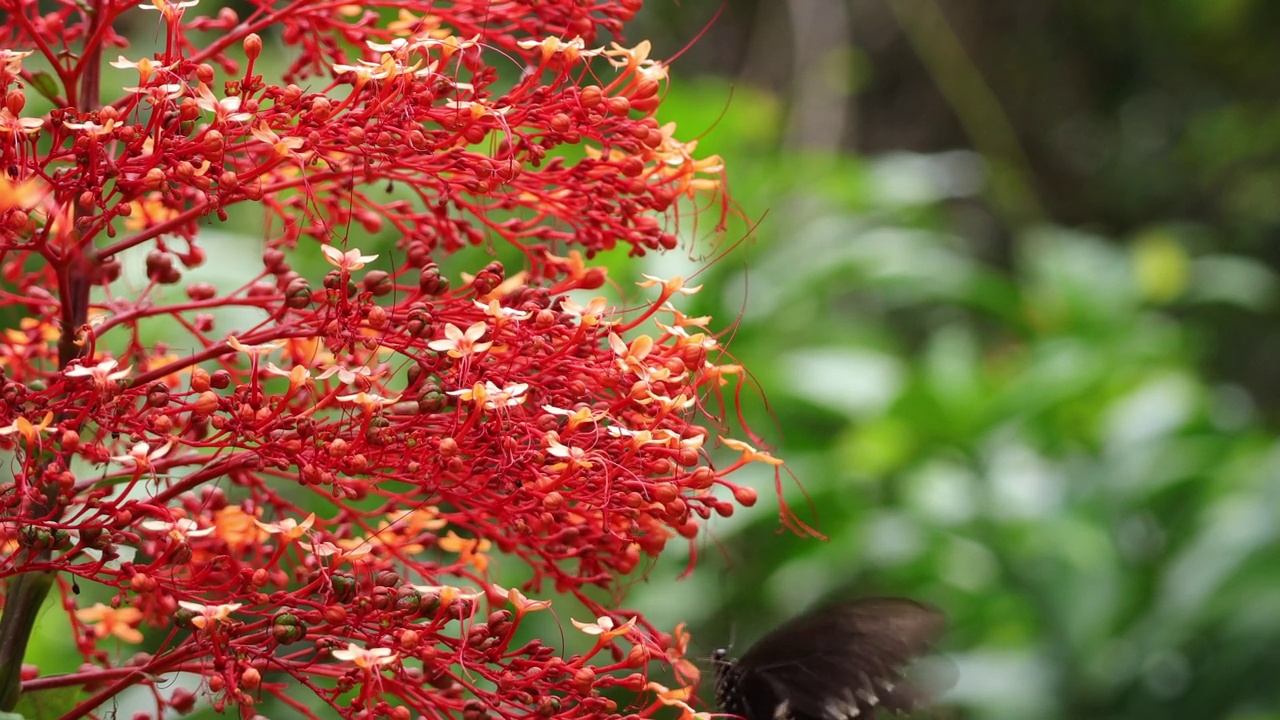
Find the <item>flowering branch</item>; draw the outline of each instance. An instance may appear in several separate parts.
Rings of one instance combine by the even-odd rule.
[[[356,6],[297,0],[205,16],[196,2],[0,0],[7,17],[0,53],[0,302],[22,321],[0,336],[0,445],[12,455],[13,480],[0,487],[0,574],[9,587],[0,626],[0,709],[12,709],[24,691],[79,686],[86,691],[66,718],[85,717],[129,687],[150,688],[157,713],[193,708],[198,695],[164,687],[176,672],[202,676],[200,695],[217,710],[280,702],[301,718],[320,717],[301,687],[346,718],[620,715],[607,687],[651,694],[639,713],[688,707],[646,684],[650,665],[673,661],[692,684],[682,638],[660,633],[636,614],[621,618],[590,598],[589,587],[612,591],[674,538],[693,538],[706,518],[735,511],[716,486],[748,506],[756,494],[726,476],[762,452],[720,470],[708,460],[700,399],[737,377],[702,318],[686,318],[669,301],[694,290],[680,279],[643,281],[658,297],[628,318],[598,297],[581,306],[566,293],[601,287],[607,275],[587,259],[623,244],[634,254],[674,249],[677,204],[709,201],[721,229],[728,211],[718,157],[701,158],[655,117],[668,71],[643,44],[596,47],[601,31],[617,34],[641,2],[372,1]],[[185,279],[207,260],[201,228],[253,208],[265,215],[265,248],[235,288]],[[513,642],[526,617],[549,603],[524,596],[552,591],[576,595],[598,618],[578,626],[598,639],[593,651],[566,659],[539,641]],[[51,679],[19,664],[42,600],[56,586],[85,662],[75,674]],[[454,285],[438,264],[458,250],[483,243],[515,248],[519,269],[491,261]],[[162,30],[163,49],[148,57],[131,50],[115,25],[147,12]],[[258,75],[268,30],[292,57],[280,83]],[[137,77],[113,97],[100,97],[105,49],[124,49],[110,65]],[[394,250],[372,255],[345,244],[352,232],[395,236]],[[503,590],[490,580],[497,565],[528,568],[522,588]],[[77,579],[110,589],[106,602],[80,603]],[[145,256],[140,288],[124,278],[137,250]],[[314,257],[332,266],[316,286],[303,270]],[[147,644],[150,652],[109,652],[106,643]]]

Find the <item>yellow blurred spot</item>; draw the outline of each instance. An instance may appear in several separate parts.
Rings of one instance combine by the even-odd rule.
[[[1187,289],[1190,273],[1190,263],[1186,252],[1176,239],[1162,231],[1154,231],[1141,236],[1132,246],[1132,259],[1136,283],[1143,299],[1154,304],[1165,304],[1179,297]]]

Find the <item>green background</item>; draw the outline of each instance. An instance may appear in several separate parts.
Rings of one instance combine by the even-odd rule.
[[[751,426],[773,441],[798,481],[786,483],[786,500],[831,538],[825,543],[781,533],[764,474],[757,481],[763,500],[753,511],[711,525],[695,579],[671,587],[672,571],[656,570],[631,599],[636,607],[692,621],[707,650],[736,636],[739,650],[779,621],[824,598],[875,593],[906,594],[939,604],[952,619],[946,649],[961,673],[948,699],[958,717],[1018,720],[1084,718],[1280,718],[1280,554],[1276,551],[1280,456],[1276,435],[1276,271],[1280,206],[1277,3],[1259,1],[877,0],[772,3],[728,2],[719,21],[676,64],[664,115],[727,159],[732,191],[748,217],[761,222],[743,248],[698,277],[707,284],[689,312],[738,322],[726,341],[763,390],[744,394]],[[633,36],[654,38],[658,57],[681,49],[720,5],[715,2],[654,3]]]

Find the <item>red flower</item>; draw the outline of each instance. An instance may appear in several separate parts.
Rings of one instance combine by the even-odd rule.
[[[203,677],[202,701],[248,715],[273,702],[295,717],[318,717],[321,703],[344,717],[604,716],[633,713],[599,692],[615,685],[644,693],[642,669],[672,660],[642,616],[617,622],[585,589],[620,590],[625,577],[677,536],[692,538],[707,517],[734,511],[715,491],[755,500],[710,463],[701,448],[719,418],[706,418],[703,398],[739,375],[736,365],[719,365],[709,318],[687,318],[669,302],[692,291],[681,279],[647,281],[660,297],[636,312],[569,300],[567,292],[600,287],[607,275],[587,259],[622,244],[635,254],[675,248],[675,203],[695,193],[727,212],[719,157],[701,158],[655,117],[668,71],[645,44],[598,48],[601,32],[615,36],[641,3],[568,0],[255,4],[252,15],[163,0],[137,7],[99,2],[6,0],[0,56],[0,286],[0,306],[22,322],[0,334],[0,442],[13,452],[13,482],[0,488],[6,602],[0,628],[0,710],[17,700],[23,649],[44,595],[57,586],[85,665],[55,683],[87,691],[69,717],[93,716],[133,684],[152,690],[156,715],[197,702],[170,689],[177,672]],[[552,591],[577,595],[595,615],[596,648],[568,660],[539,642],[515,642],[520,624]],[[451,280],[437,262],[479,243],[515,248],[519,269],[493,261]],[[149,11],[162,30],[161,51],[147,58],[113,30],[120,15]],[[262,220],[263,236],[241,244],[211,231],[237,214]],[[102,79],[104,53],[114,49],[133,86],[111,88]],[[518,589],[497,589],[489,574],[511,567],[531,579]],[[366,255],[347,240],[372,236],[394,238],[394,245]],[[110,604],[85,604],[71,589],[110,587]],[[100,642],[148,640],[138,655]],[[214,281],[192,277],[216,253]],[[736,444],[744,462],[775,460]],[[264,74],[282,58],[293,58],[279,79]]]

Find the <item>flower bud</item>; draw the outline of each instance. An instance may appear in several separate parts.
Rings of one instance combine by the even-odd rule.
[[[292,309],[304,309],[310,305],[312,293],[308,282],[305,278],[299,277],[294,277],[287,285],[285,289],[286,301],[286,305]]]
[[[203,136],[203,150],[207,153],[216,155],[223,151],[225,142],[225,136],[219,131],[215,129],[208,129]],[[229,187],[234,185],[227,185]]]
[[[336,601],[344,603],[349,602],[355,598],[358,590],[358,583],[354,577],[345,573],[338,573],[333,575],[331,580]],[[343,622],[345,622],[346,611],[344,607],[340,605],[326,607],[326,615],[328,619],[330,610],[338,610],[342,611]],[[330,619],[330,622],[338,623]]]
[[[20,232],[27,228],[29,221],[29,215],[24,211],[15,209],[10,211],[6,225],[11,230],[15,232]]]
[[[150,407],[155,408],[161,408],[167,406],[170,400],[169,392],[167,387],[161,383],[157,382],[148,387],[146,404]]]
[[[243,40],[243,45],[246,55],[251,61],[257,59],[260,55],[262,48],[262,41],[260,36],[255,33],[251,33]]]
[[[634,692],[638,692],[644,689],[647,684],[648,680],[645,675],[638,673],[632,673],[617,681],[617,685],[627,690]]]
[[[185,630],[192,630],[196,629],[194,618],[198,615],[190,609],[180,607],[174,613],[173,617],[176,626]]]
[[[217,288],[213,284],[204,282],[192,283],[186,287],[186,293],[189,299],[196,301],[206,301],[214,298],[217,294]]]
[[[363,279],[364,288],[374,296],[384,296],[390,293],[394,288],[394,281],[386,271],[378,270],[369,270]]]
[[[642,645],[634,645],[628,653],[626,664],[631,667],[643,667],[647,665],[649,661],[649,657],[650,653],[646,647]]]
[[[707,467],[699,467],[690,474],[685,484],[693,490],[704,490],[709,488],[713,485],[715,478],[714,471]]]
[[[632,99],[643,99],[652,97],[656,95],[660,89],[659,82],[650,78],[646,78],[638,83],[631,95]]]
[[[210,390],[206,390],[200,393],[192,407],[196,415],[201,416],[207,416],[217,410],[219,403],[219,399],[217,395]]]
[[[598,86],[592,85],[582,89],[579,96],[580,101],[583,107],[588,109],[592,109],[598,106],[603,100],[603,90]]]
[[[5,101],[5,106],[13,116],[19,116],[25,105],[25,95],[21,90],[13,89],[6,94]]]
[[[404,630],[399,637],[399,643],[403,648],[411,650],[417,647],[421,639],[421,634],[415,630]]]
[[[421,269],[419,277],[419,288],[424,294],[433,296],[442,294],[447,291],[449,287],[449,283],[448,279],[442,276],[438,267],[433,264]]]
[[[631,111],[632,104],[626,97],[613,97],[608,102],[608,107],[609,111],[612,115],[620,117],[625,116]]]
[[[181,714],[189,713],[194,707],[197,697],[194,692],[181,688],[177,688],[171,694],[167,702],[175,710]]]
[[[153,167],[144,175],[143,182],[144,187],[150,190],[156,190],[160,188],[165,184],[166,176],[162,169]]]

